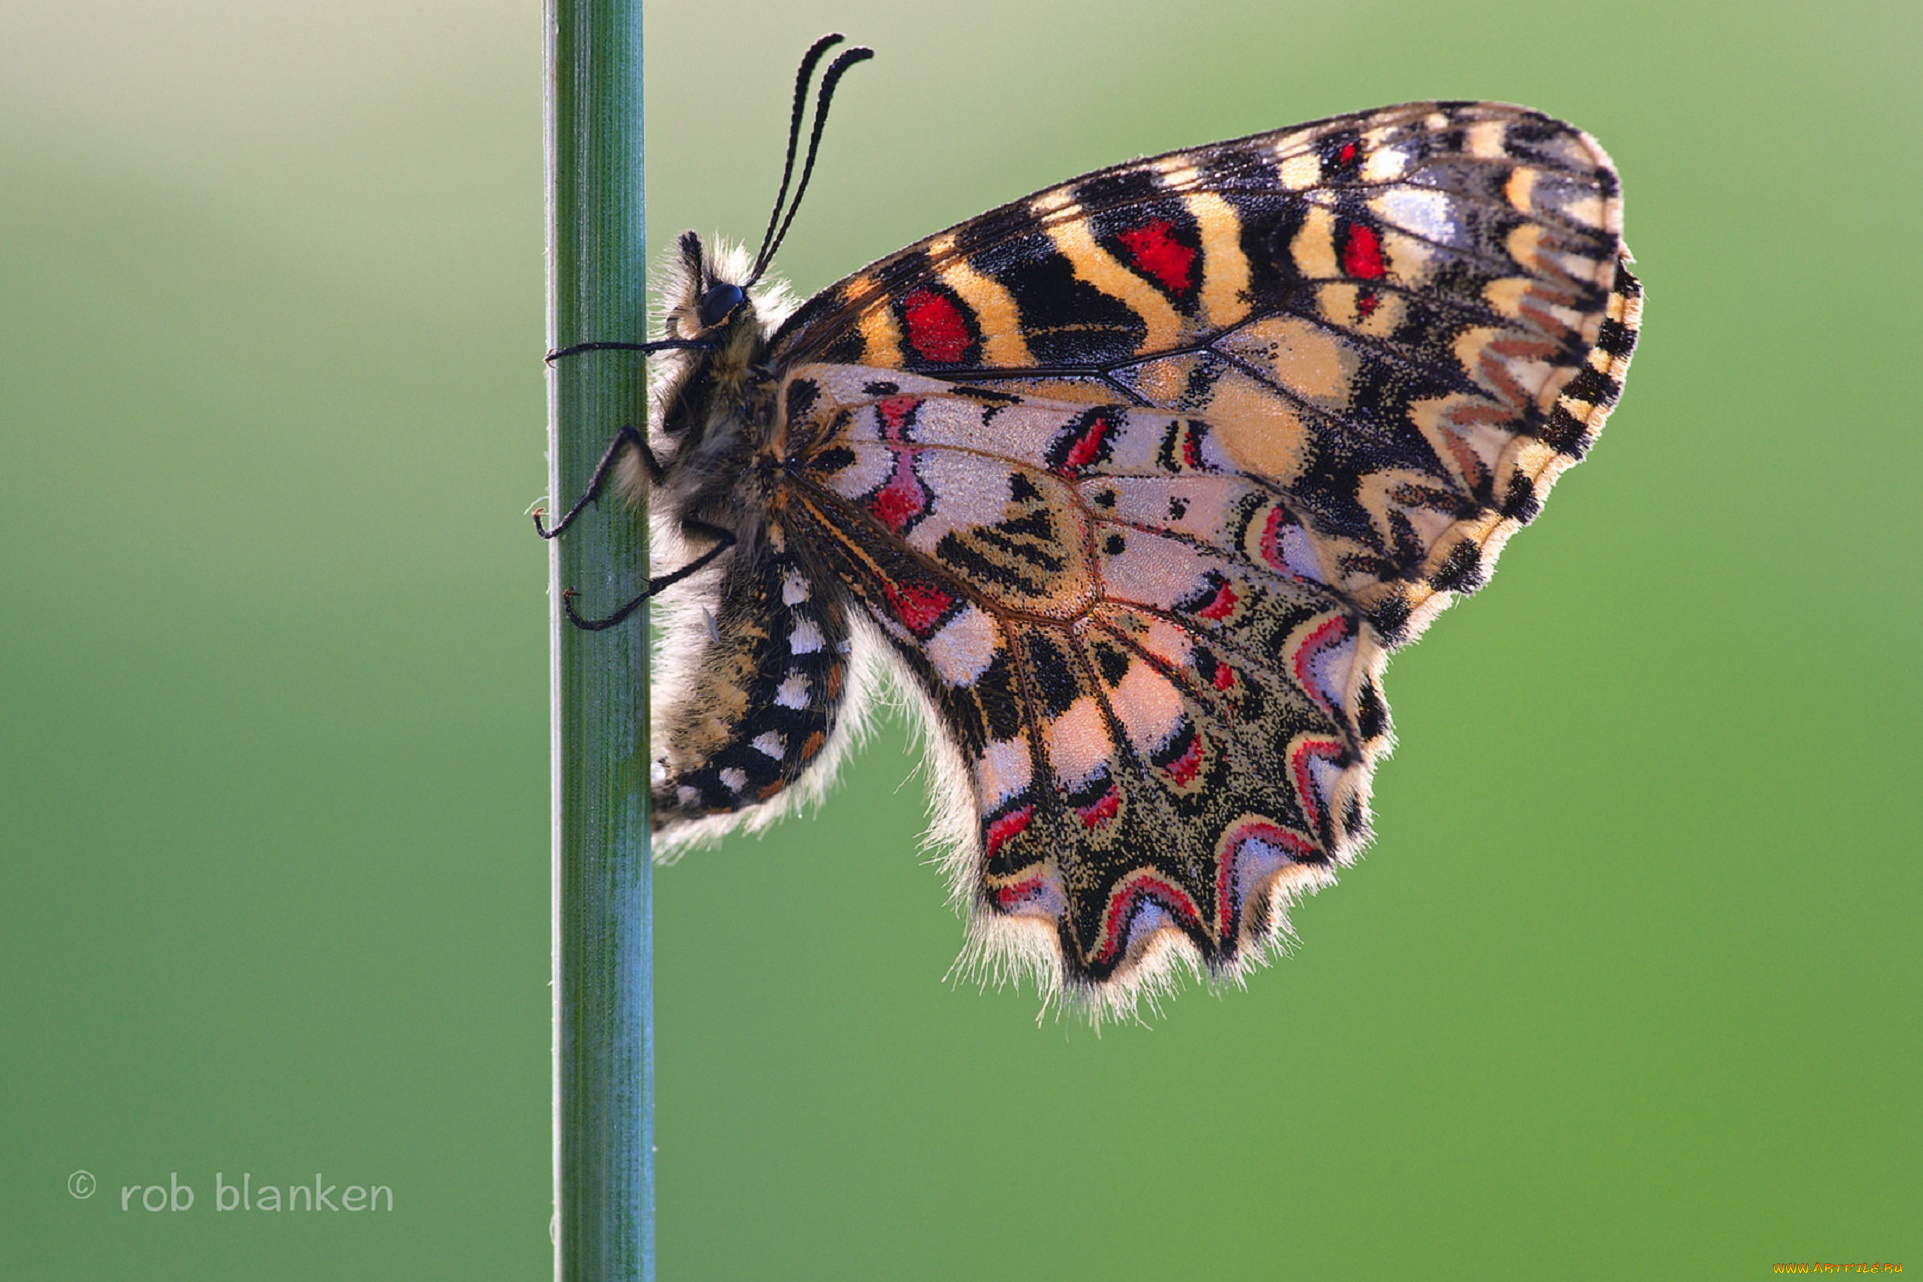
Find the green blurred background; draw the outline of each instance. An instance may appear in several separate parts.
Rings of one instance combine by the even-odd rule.
[[[1035,1022],[1036,996],[943,983],[963,934],[917,845],[924,800],[898,724],[888,723],[820,814],[688,859],[658,876],[659,1254],[662,1278],[1761,1277],[1779,1260],[1923,1262],[1923,944],[1917,363],[1923,22],[1916,4],[1236,3],[763,4],[655,2],[648,15],[651,240],[691,227],[757,236],[776,180],[794,58],[815,34],[840,28],[881,52],[849,78],[782,266],[804,293],[931,230],[1092,166],[1346,110],[1432,95],[1520,100],[1583,124],[1619,161],[1650,311],[1624,408],[1484,594],[1450,615],[1390,673],[1402,747],[1380,776],[1374,853],[1296,915],[1302,946],[1239,994],[1183,993],[1149,1029]],[[531,2],[4,0],[0,18],[0,680],[0,1274],[30,1280],[535,1278],[549,1270],[546,560],[522,513],[543,489],[540,15]],[[391,1215],[216,1213],[212,1177],[390,1185]],[[120,1211],[121,1187],[192,1184],[191,1212]]]

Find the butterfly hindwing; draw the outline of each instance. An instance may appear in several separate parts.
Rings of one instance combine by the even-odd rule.
[[[964,764],[968,900],[983,917],[1040,924],[1058,950],[1060,975],[1084,991],[1133,970],[1178,931],[1210,966],[1224,970],[1270,933],[1276,887],[1320,880],[1355,848],[1366,824],[1366,763],[1387,738],[1386,712],[1372,683],[1354,678],[1363,625],[1324,580],[1321,551],[1274,488],[1237,470],[1203,422],[1140,408],[1011,397],[885,370],[813,364],[788,375],[789,400],[809,406],[808,418],[788,423],[791,477],[781,518],[885,632]]]

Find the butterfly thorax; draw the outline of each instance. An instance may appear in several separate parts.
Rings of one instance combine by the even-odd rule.
[[[748,533],[758,526],[765,507],[769,443],[774,421],[774,378],[765,361],[773,328],[760,303],[727,268],[706,256],[693,232],[681,237],[682,266],[670,288],[664,329],[667,337],[702,344],[676,354],[660,391],[658,417],[663,473],[659,494],[676,513]]]

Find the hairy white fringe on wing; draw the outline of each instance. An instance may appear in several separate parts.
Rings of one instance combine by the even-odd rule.
[[[1101,985],[1067,984],[1054,926],[1040,919],[996,914],[980,904],[979,818],[966,767],[955,744],[942,730],[927,696],[896,670],[890,670],[889,697],[913,714],[909,718],[928,785],[930,822],[922,848],[948,881],[951,905],[966,919],[966,943],[945,978],[952,983],[972,982],[982,989],[1034,985],[1041,1000],[1036,1022],[1044,1022],[1050,1014],[1082,1019],[1098,1030],[1105,1022],[1147,1023],[1146,1016],[1161,1017],[1163,1000],[1193,982],[1217,992],[1246,986],[1247,976],[1292,950],[1296,937],[1288,913],[1293,906],[1337,880],[1335,869],[1299,864],[1274,877],[1267,888],[1272,926],[1266,936],[1241,948],[1230,967],[1210,972],[1193,943],[1173,926],[1157,933],[1126,969]]]
[[[996,914],[981,904],[980,819],[968,769],[953,738],[942,730],[931,700],[899,668],[889,665],[883,696],[906,713],[919,770],[925,774],[930,819],[921,845],[928,861],[939,867],[948,884],[950,903],[966,920],[966,943],[946,977],[951,983],[974,982],[979,988],[1033,985],[1041,999],[1038,1024],[1051,1014],[1083,1019],[1098,1029],[1106,1022],[1145,1023],[1144,1012],[1160,1017],[1162,1000],[1193,980],[1213,989],[1244,986],[1247,974],[1289,950],[1294,936],[1288,922],[1288,907],[1336,879],[1333,871],[1300,866],[1290,875],[1278,876],[1269,889],[1274,929],[1259,945],[1242,950],[1232,968],[1209,973],[1193,943],[1173,927],[1157,934],[1124,972],[1100,985],[1067,984],[1054,927],[1041,919]],[[886,649],[875,626],[857,614],[858,626],[876,652]]]

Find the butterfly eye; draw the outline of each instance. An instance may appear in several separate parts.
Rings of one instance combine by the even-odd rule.
[[[744,300],[744,292],[739,286],[728,283],[718,283],[704,292],[697,305],[698,318],[704,329],[713,328],[727,319]]]

